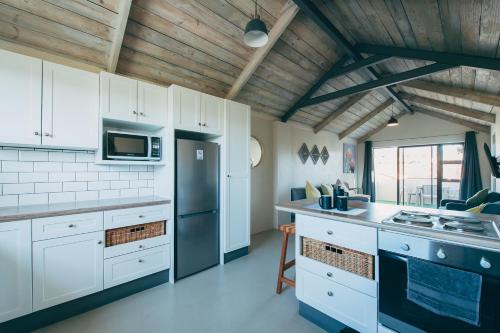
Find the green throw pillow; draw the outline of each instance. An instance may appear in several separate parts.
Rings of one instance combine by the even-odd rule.
[[[333,186],[330,184],[321,184],[321,189],[323,194],[326,195],[333,196]]]
[[[486,203],[483,203],[479,205],[471,208],[466,210],[468,211],[466,212],[477,213],[481,213],[483,209],[486,205]]]
[[[321,195],[320,191],[315,187],[308,181],[306,181],[306,185],[305,189],[306,193],[306,198],[309,199],[315,199],[320,197]]]
[[[469,207],[475,207],[481,205],[486,199],[488,195],[488,189],[483,189],[470,198],[466,200],[466,205]]]

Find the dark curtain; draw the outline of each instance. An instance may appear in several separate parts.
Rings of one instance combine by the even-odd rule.
[[[469,131],[471,132],[466,132],[465,138],[464,151],[464,156],[461,176],[460,191],[460,196],[461,200],[465,200],[469,198],[475,194],[482,189],[482,183],[479,164],[479,160],[476,141],[476,137],[475,132]]]
[[[370,195],[370,201],[375,203],[375,186],[373,176],[373,146],[372,141],[365,141],[364,164],[362,186],[363,194]]]

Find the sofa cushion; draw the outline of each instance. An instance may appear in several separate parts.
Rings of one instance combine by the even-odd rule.
[[[318,198],[321,196],[321,192],[308,181],[306,181],[306,188],[305,186],[306,198],[309,199],[313,199]]]
[[[468,209],[466,210],[467,212],[476,213],[481,213],[483,209],[487,204],[488,203],[483,203],[479,205]]]
[[[333,186],[330,184],[321,184],[321,190],[322,194],[327,195],[333,196]]]
[[[475,195],[466,200],[466,205],[469,207],[475,207],[485,202],[485,201],[488,196],[488,189],[483,189],[475,194]]]
[[[500,202],[495,202],[497,203],[487,203],[483,209],[482,209],[481,213],[487,214],[491,214],[500,215]]]
[[[484,202],[488,203],[492,203],[499,202],[500,200],[500,193],[496,192],[489,192]]]

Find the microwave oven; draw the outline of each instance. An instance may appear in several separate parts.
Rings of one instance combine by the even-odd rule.
[[[158,136],[151,136],[146,134],[115,131],[110,130],[105,133],[104,142],[104,159],[113,160],[124,160],[147,161],[161,161],[161,153],[162,139]]]

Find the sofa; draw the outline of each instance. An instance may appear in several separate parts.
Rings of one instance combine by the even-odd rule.
[[[481,211],[481,213],[490,214],[500,215],[500,193],[496,192],[489,192],[484,202],[486,204]],[[467,204],[465,200],[461,200],[443,199],[441,202],[440,206],[448,210],[465,211],[474,207]]]

